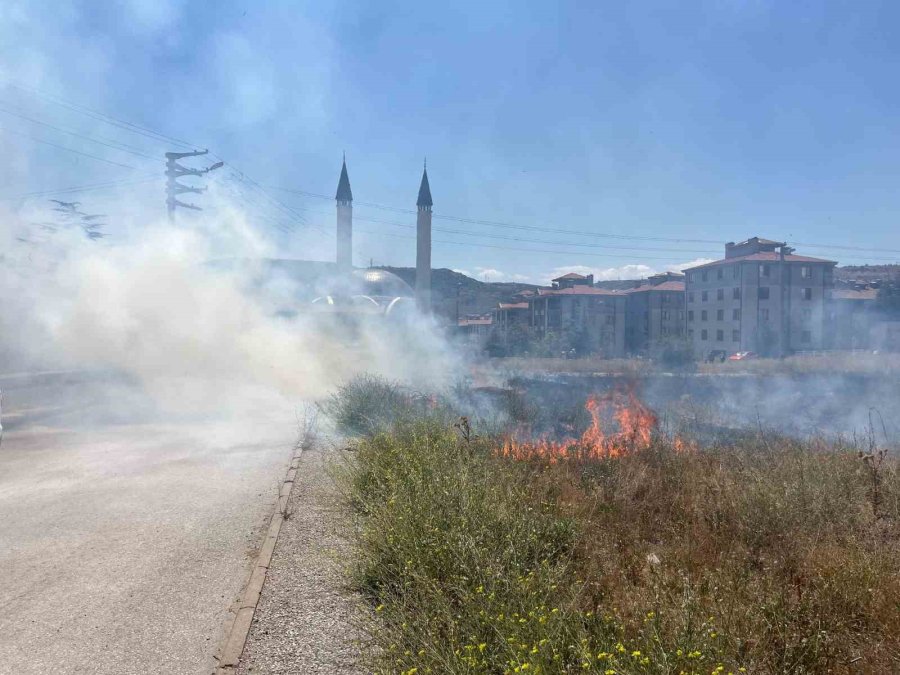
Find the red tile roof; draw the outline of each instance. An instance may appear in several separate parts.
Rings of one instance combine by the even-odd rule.
[[[556,278],[551,281],[554,281],[570,279],[577,279],[582,280],[587,278],[587,276],[572,272]]]
[[[875,300],[878,294],[877,289],[834,289],[831,293],[832,299],[859,300]]]
[[[653,291],[676,291],[681,292],[685,290],[685,282],[681,281],[668,281],[656,285],[648,284],[643,284],[637,287],[625,290],[624,293],[631,293]]]
[[[777,262],[782,259],[779,252],[758,252],[752,254],[723,259],[685,269],[685,271],[691,271],[711,267],[739,262]],[[835,261],[812,257],[790,254],[783,257],[785,262],[799,262],[824,263],[836,265]]]
[[[617,291],[587,286],[575,286],[570,288],[560,289],[538,289],[538,296],[561,295],[598,295],[615,296],[623,294],[619,291]]]

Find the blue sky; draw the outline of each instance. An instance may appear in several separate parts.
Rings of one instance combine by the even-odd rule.
[[[721,255],[721,242],[758,235],[797,242],[799,251],[851,263],[900,260],[900,92],[894,83],[900,68],[900,4],[893,2],[496,2],[488,3],[314,2],[23,2],[7,0],[0,9],[0,108],[19,114],[0,113],[0,148],[7,159],[0,171],[0,197],[161,173],[157,162],[96,143],[97,138],[127,143],[154,157],[170,147],[50,102],[46,94],[210,148],[229,165],[219,175],[223,190],[260,228],[271,232],[283,254],[327,258],[332,252],[333,203],[283,190],[333,195],[345,150],[356,204],[356,263],[413,264],[413,215],[360,204],[366,202],[404,209],[413,207],[426,154],[437,215],[531,227],[513,228],[435,218],[434,264],[491,278],[544,280],[561,269],[589,269],[604,277],[633,276]],[[78,194],[86,207],[122,216],[121,223],[162,216],[161,181]],[[20,213],[39,208],[44,196],[4,201],[5,207]],[[133,167],[127,169],[42,143],[37,138]],[[265,188],[268,195],[231,177],[235,166]],[[87,140],[26,120],[23,116],[95,139]]]

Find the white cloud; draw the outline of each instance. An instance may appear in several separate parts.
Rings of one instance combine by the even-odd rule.
[[[454,269],[453,271],[460,273],[485,282],[512,282],[535,283],[530,276],[517,273],[508,273],[494,268],[482,267],[474,267],[474,273],[466,270],[458,269]]]
[[[685,269],[705,264],[713,261],[715,259],[709,258],[697,258],[693,260],[683,263],[667,266],[665,271],[682,273],[681,272]]]
[[[480,280],[488,282],[500,281],[504,279],[506,275],[502,271],[492,268],[476,267],[476,277]]]

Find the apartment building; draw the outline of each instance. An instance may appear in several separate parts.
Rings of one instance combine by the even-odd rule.
[[[558,277],[551,280],[551,290],[562,290],[582,286],[589,287],[593,287],[594,283],[594,279],[593,274],[587,275],[583,275],[573,272]]]
[[[530,313],[530,325],[536,336],[543,337],[552,334],[567,337],[574,341],[581,342],[586,350],[608,358],[617,358],[625,356],[625,309],[627,296],[620,292],[597,288],[581,283],[576,283],[559,288],[556,283],[554,279],[554,289],[539,289],[537,295],[528,298]]]
[[[636,287],[623,291],[627,295],[625,329],[625,344],[627,353],[635,355],[639,354],[656,355],[670,341],[683,338],[685,333],[685,288],[684,275],[675,273],[664,273],[651,276],[639,283]]]
[[[752,351],[762,355],[779,356],[799,351],[823,349],[826,345],[826,302],[833,286],[834,261],[799,255],[785,243],[754,237],[743,242],[726,244],[724,259],[686,269],[685,288],[686,332],[698,358],[717,350],[729,352]]]
[[[873,334],[881,318],[877,309],[877,289],[867,286],[858,287],[843,283],[840,287],[835,287],[829,294],[829,302],[826,309],[827,325],[826,346],[832,349],[867,349],[877,345]]]
[[[505,332],[516,326],[526,329],[528,328],[530,315],[529,310],[529,305],[527,301],[505,303],[500,302],[494,312],[494,324],[500,330]]]

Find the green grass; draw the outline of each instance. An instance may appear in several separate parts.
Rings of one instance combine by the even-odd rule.
[[[834,352],[791,356],[783,359],[773,358],[762,358],[743,361],[728,361],[721,363],[705,363],[700,360],[691,366],[701,373],[800,374],[812,374],[817,373],[880,374],[900,372],[900,353]],[[488,360],[485,367],[505,373],[576,373],[580,374],[605,373],[639,376],[672,370],[667,365],[648,359],[604,359],[597,357],[584,357],[572,359],[531,357],[514,357]]]
[[[411,417],[359,440],[340,478],[355,516],[356,561],[353,581],[371,602],[377,618],[371,666],[381,673],[739,673],[900,672],[900,481],[896,462],[888,458],[877,471],[853,449],[765,438],[733,446],[678,453],[663,439],[644,452],[614,460],[543,465],[496,458],[492,438],[466,439],[438,415],[428,420]]]

